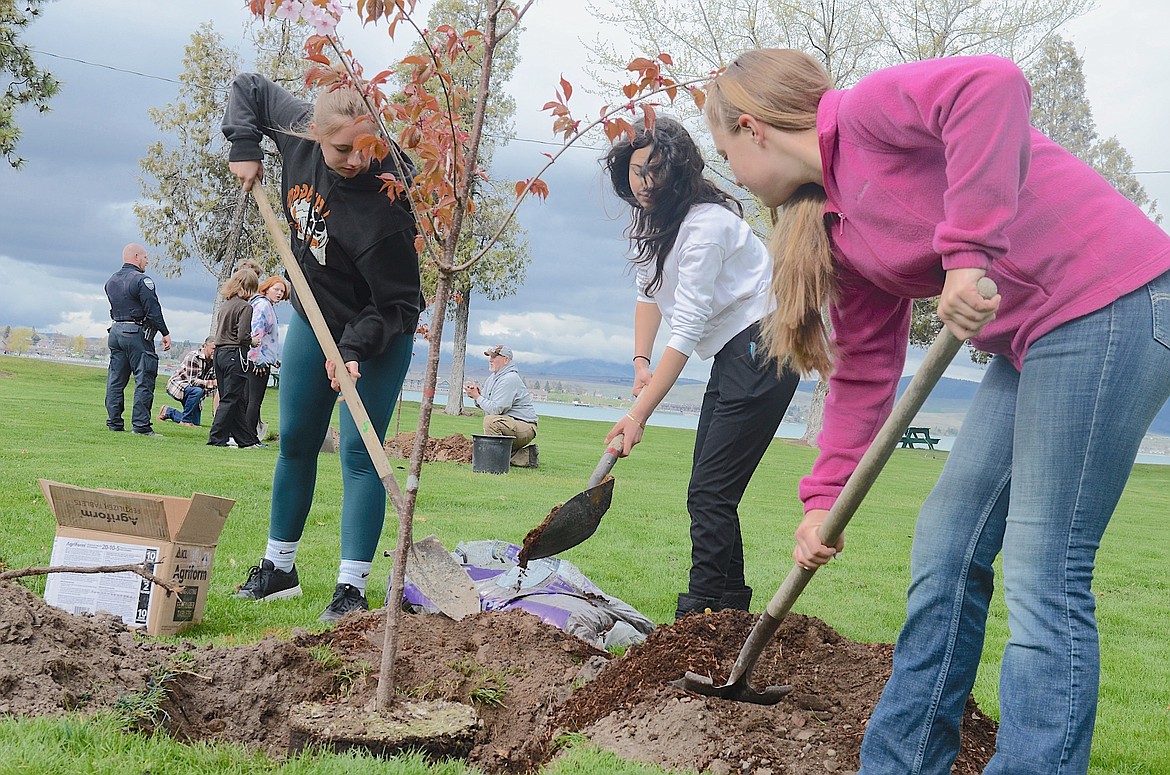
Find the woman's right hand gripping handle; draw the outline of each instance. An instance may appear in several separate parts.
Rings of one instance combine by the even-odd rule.
[[[242,161],[233,161],[229,162],[229,169],[241,182],[244,191],[250,191],[255,183],[263,181],[263,165],[261,160],[244,160]]]
[[[842,551],[844,546],[844,535],[839,536],[835,546],[826,546],[821,541],[819,529],[829,514],[828,510],[814,509],[807,511],[796,531],[796,544],[792,554],[796,563],[807,570],[817,568],[825,564]]]

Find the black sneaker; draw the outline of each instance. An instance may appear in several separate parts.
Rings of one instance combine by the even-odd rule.
[[[355,587],[349,584],[340,583],[336,585],[332,602],[319,617],[319,621],[330,623],[338,621],[347,614],[355,610],[368,611],[368,603],[364,595]]]
[[[262,601],[289,598],[298,596],[302,593],[295,565],[290,572],[279,571],[269,559],[262,559],[260,565],[251,567],[246,581],[235,594],[238,598]]]

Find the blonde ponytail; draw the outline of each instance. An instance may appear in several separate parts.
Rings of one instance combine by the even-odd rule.
[[[803,373],[814,371],[827,378],[832,366],[832,345],[820,311],[834,296],[836,287],[831,247],[823,216],[826,198],[822,186],[811,184],[800,187],[774,216],[774,228],[769,247],[774,261],[772,287],[778,308],[763,322],[763,341],[769,354],[775,357],[779,369],[786,363]],[[730,135],[740,132],[739,117],[746,113],[781,131],[798,132],[815,128],[819,100],[833,85],[821,63],[804,53],[793,49],[758,49],[744,52],[709,85],[703,112],[710,127]]]
[[[836,285],[830,245],[823,218],[825,193],[818,185],[805,185],[798,189],[781,210],[774,214],[773,230],[769,245],[773,260],[772,293],[777,303],[776,309],[762,321],[762,342],[767,353],[776,358],[779,367],[786,363],[804,375],[816,371],[825,379],[833,369],[831,339],[820,311],[834,296]]]

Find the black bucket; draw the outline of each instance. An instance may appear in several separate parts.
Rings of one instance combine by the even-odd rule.
[[[504,474],[509,470],[513,438],[508,436],[486,435],[472,434],[472,471],[479,473]]]

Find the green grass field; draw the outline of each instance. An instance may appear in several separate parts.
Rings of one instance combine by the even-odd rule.
[[[205,447],[207,429],[189,429],[157,422],[163,440],[107,432],[104,425],[104,370],[0,356],[0,516],[0,565],[11,569],[48,564],[55,524],[36,482],[42,477],[72,484],[187,496],[196,490],[237,500],[221,538],[203,623],[185,636],[198,643],[230,644],[255,641],[266,634],[317,627],[316,618],[331,596],[337,567],[340,477],[336,455],[322,456],[313,508],[297,560],[305,595],[276,605],[257,606],[230,595],[263,552],[275,449],[245,451]],[[1159,775],[1170,772],[1170,524],[1170,466],[1137,466],[1099,554],[1096,584],[1102,645],[1102,687],[1091,771],[1095,775]],[[672,619],[676,594],[684,590],[689,562],[688,520],[684,504],[694,431],[651,427],[633,457],[617,462],[614,503],[594,537],[564,555],[604,590],[628,602],[659,623]],[[899,449],[849,527],[844,556],[819,573],[793,610],[820,618],[854,640],[893,642],[901,625],[914,515],[942,467],[945,454]],[[606,424],[547,417],[540,422],[540,469],[515,469],[501,477],[472,473],[468,464],[436,463],[423,466],[415,535],[436,534],[449,548],[462,540],[497,539],[519,542],[549,511],[582,489],[604,447]],[[107,719],[23,720],[0,715],[0,773],[170,772],[195,768],[208,773],[462,772],[460,765],[430,766],[410,758],[387,764],[321,754],[280,763],[228,746],[186,746],[161,738],[124,737]],[[800,516],[796,482],[810,468],[815,451],[778,439],[766,455],[741,506],[749,582],[757,591],[753,610],[760,611],[791,565],[792,531]],[[1001,597],[993,604],[983,664],[974,692],[984,710],[996,716],[999,655],[1008,630]],[[548,773],[646,773],[660,770],[622,763],[579,744]],[[431,436],[479,433],[479,419],[434,414]],[[414,431],[417,406],[403,406],[400,431]],[[263,416],[276,427],[277,394],[270,392]],[[373,576],[388,577],[391,560],[378,556]],[[381,548],[393,549],[395,527],[388,521]],[[381,606],[384,588],[372,583],[369,603]],[[154,411],[168,401],[160,380]],[[43,578],[27,582],[39,593]]]

